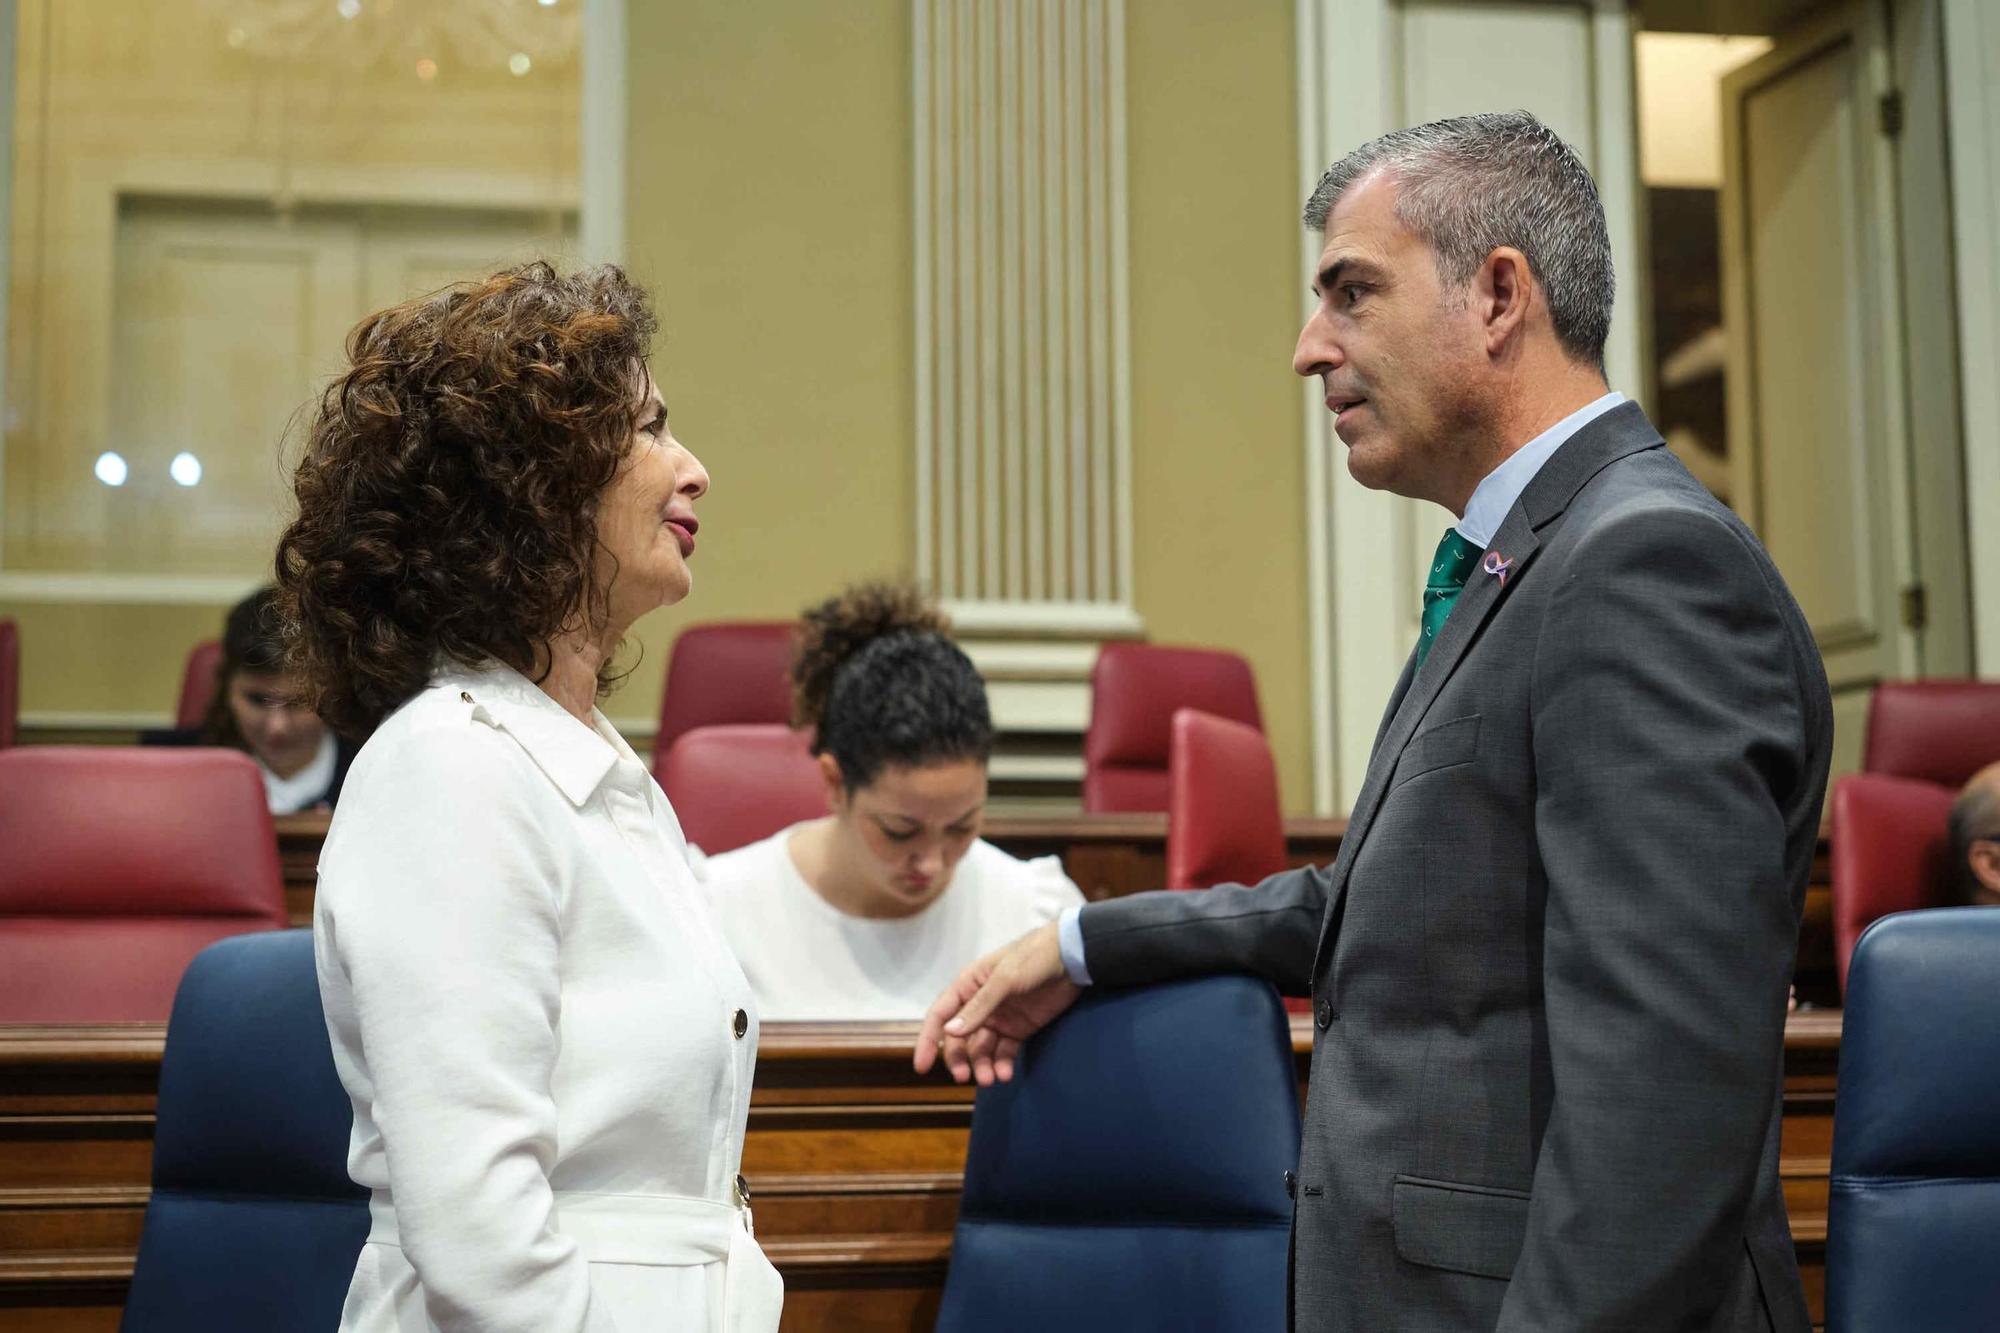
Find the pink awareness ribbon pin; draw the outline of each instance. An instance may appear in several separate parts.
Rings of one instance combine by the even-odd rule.
[[[1489,550],[1485,555],[1482,565],[1484,572],[1497,577],[1502,587],[1504,587],[1513,562],[1510,558],[1504,557],[1497,552]]]

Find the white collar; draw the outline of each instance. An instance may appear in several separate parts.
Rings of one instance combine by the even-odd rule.
[[[508,732],[573,805],[581,807],[615,766],[626,760],[642,773],[645,769],[629,746],[594,706],[591,725],[586,727],[545,692],[512,667],[496,662],[473,668],[454,662],[440,668],[431,681],[431,689],[450,691],[471,708],[471,718]]]
[[[1563,443],[1594,419],[1627,400],[1623,394],[1614,389],[1557,422],[1512,453],[1480,481],[1468,501],[1463,516],[1455,526],[1460,534],[1482,549],[1490,545],[1499,527],[1539,470]]]
[[[266,791],[268,808],[272,814],[291,814],[306,808],[323,798],[331,784],[337,764],[337,743],[331,730],[323,732],[321,742],[313,757],[305,766],[289,777],[282,777],[259,761],[259,767]]]

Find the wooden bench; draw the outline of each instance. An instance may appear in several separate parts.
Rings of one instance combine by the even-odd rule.
[[[908,1063],[916,1027],[903,1024],[768,1024],[764,1029],[744,1155],[761,1241],[787,1279],[787,1330],[928,1330],[935,1316],[949,1255],[973,1094],[938,1075],[919,1080]],[[24,1330],[115,1330],[148,1198],[155,1098],[164,1031],[158,1024],[0,1029],[0,1327]],[[1840,1013],[1825,1011],[1794,1014],[1787,1027],[1782,1176],[1796,1243],[1816,1321],[1822,1319],[1826,1201]],[[1297,1016],[1292,1033],[1302,1081],[1310,1054],[1310,1020]]]

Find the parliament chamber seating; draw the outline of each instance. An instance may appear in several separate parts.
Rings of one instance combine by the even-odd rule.
[[[1289,865],[1275,764],[1265,737],[1258,729],[1189,708],[1175,710],[1171,723],[1165,888],[1194,889],[1225,883],[1255,884]]]
[[[679,818],[688,841],[711,855],[749,845],[796,823],[827,814],[826,788],[816,759],[809,753],[810,737],[781,724],[706,725],[684,733],[655,760],[655,776]]]
[[[1830,873],[1836,973],[1843,991],[1847,988],[1851,958],[1858,940],[1874,921],[1889,914],[1942,905],[1949,868],[1946,863],[1947,820],[1956,789],[1917,778],[1861,773],[1845,775],[1835,781],[1830,802]]]
[[[175,1001],[160,1070],[151,1185],[123,1326],[138,1333],[194,1333],[197,1329],[334,1329],[370,1222],[366,1192],[349,1179],[346,1161],[352,1122],[351,1105],[335,1071],[316,981],[311,931],[291,930],[226,939],[207,948],[190,964]]]
[[[287,917],[275,836],[259,769],[248,756],[226,749],[138,749],[103,747],[18,747],[0,752],[0,962],[0,1023],[158,1022],[166,1019],[180,975],[199,950],[225,936],[284,927]]]
[[[1171,719],[1178,708],[1191,708],[1263,730],[1254,677],[1246,659],[1227,651],[1114,642],[1103,646],[1092,669],[1090,688],[1091,707],[1084,745],[1083,810],[1089,814],[1166,811],[1168,804]]]
[[[1993,1239],[2000,1234],[2000,1007],[1994,1003],[1993,980],[2000,975],[2000,912],[1977,907],[1890,915],[1869,928],[1854,951],[1840,1057],[1829,1192],[1826,1298],[1829,1333],[1911,1330],[1938,1333],[1992,1329],[2000,1307],[2000,1265],[1993,1262]]]
[[[1224,883],[1256,884],[1290,866],[1274,759],[1261,730],[1193,709],[1179,709],[1173,714],[1170,747],[1165,888],[1196,889]],[[1296,997],[1285,1000],[1288,1011],[1310,1013],[1311,1001]]]
[[[668,662],[655,745],[655,757],[665,753],[681,736],[698,727],[732,724],[786,724],[790,718],[789,666],[795,627],[789,622],[718,622],[688,626],[677,638]]]
[[[1870,702],[1864,742],[1863,771],[1927,781],[1956,790],[1983,766],[2000,760],[2000,681],[1934,679],[1886,682],[1877,687]]]
[[[183,731],[201,728],[215,696],[222,657],[222,644],[216,640],[200,642],[190,650],[185,666],[176,711],[175,728]]]
[[[1112,1329],[1228,1329],[1240,1333],[1285,1329],[1290,1204],[1286,1174],[1296,1165],[1300,1126],[1293,1040],[1275,993],[1261,980],[1223,975],[1128,991],[1088,992],[1063,1018],[1025,1047],[1014,1080],[980,1090],[975,1104],[958,1217],[937,1329],[942,1333],[1017,1331],[1096,1333]]]
[[[16,622],[11,619],[0,619],[0,750],[15,745],[17,739],[20,668],[19,634]]]

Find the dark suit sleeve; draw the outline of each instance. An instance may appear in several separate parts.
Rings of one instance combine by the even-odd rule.
[[[1535,833],[1548,878],[1542,961],[1552,1082],[1547,1130],[1537,1158],[1526,1236],[1498,1327],[1504,1330],[1706,1328],[1743,1271],[1746,1215],[1781,1073],[1783,1018],[1798,929],[1784,862],[1783,801],[1811,779],[1800,658],[1780,609],[1787,595],[1743,535],[1713,514],[1655,508],[1603,521],[1558,568],[1535,572],[1560,578],[1537,649],[1532,703],[1537,780]]]
[[[1086,965],[1095,984],[1133,986],[1211,973],[1232,972],[1265,977],[1283,994],[1301,996],[1309,994],[1311,967],[1326,905],[1326,872],[1318,867],[1284,871],[1253,886],[1227,885],[1205,890],[1152,892],[1086,905],[1079,918]]]

